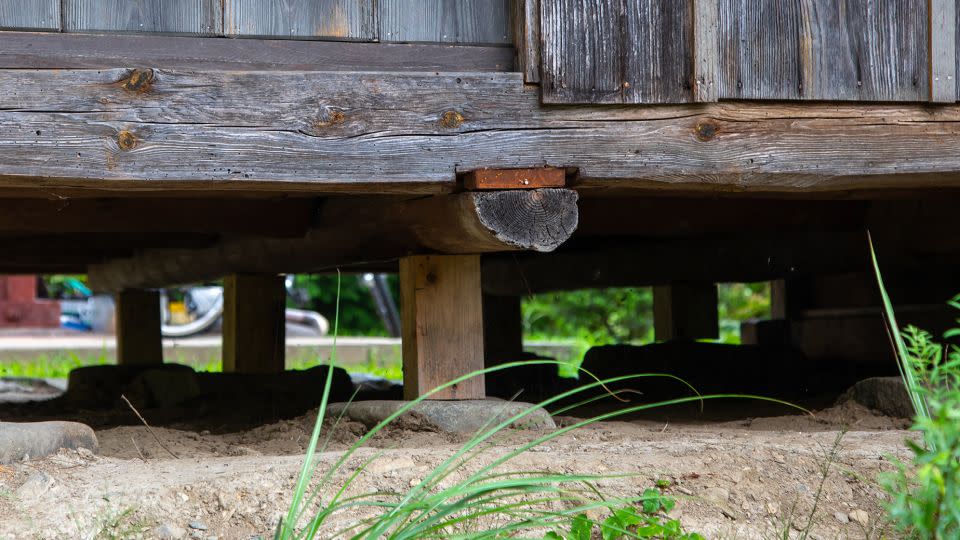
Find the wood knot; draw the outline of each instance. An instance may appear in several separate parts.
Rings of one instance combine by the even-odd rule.
[[[708,141],[714,138],[718,129],[715,124],[708,122],[697,123],[695,128],[696,138],[701,141]]]
[[[447,110],[441,114],[439,122],[440,127],[448,129],[459,128],[465,120],[462,114],[455,110]]]
[[[314,123],[314,127],[318,129],[324,128],[343,123],[346,118],[346,114],[340,109],[328,107],[322,107],[320,110]]]
[[[137,143],[137,139],[135,135],[129,131],[125,130],[121,130],[118,134],[117,140],[119,148],[123,150],[130,150],[134,148]]]
[[[123,80],[121,85],[124,90],[139,93],[147,93],[151,88],[152,83],[154,79],[154,73],[153,69],[148,68],[146,69],[135,69],[130,73],[128,77]]]
[[[427,283],[430,284],[434,284],[437,282],[437,278],[436,274],[432,272],[428,272],[425,277]]]

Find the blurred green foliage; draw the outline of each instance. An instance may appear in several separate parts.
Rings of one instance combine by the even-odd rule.
[[[340,289],[340,316],[339,325],[340,335],[361,336],[388,336],[387,332],[378,314],[370,291],[361,283],[359,274],[343,274]],[[306,293],[307,300],[306,304],[290,306],[317,311],[329,319],[332,325],[335,311],[337,290],[337,275],[297,274],[294,279],[294,287],[301,289]],[[399,292],[397,275],[389,275],[388,282],[396,303],[399,308]]]

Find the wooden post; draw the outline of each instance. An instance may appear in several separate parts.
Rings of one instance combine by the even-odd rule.
[[[717,306],[717,284],[700,282],[678,282],[670,285],[654,286],[654,316],[655,336],[658,341],[677,339],[715,339],[719,337],[719,330]]]
[[[497,296],[484,294],[482,297],[485,364],[487,367],[507,362],[520,360],[523,352],[521,304],[521,298],[517,296]]]
[[[404,398],[410,400],[459,376],[484,368],[483,322],[479,255],[433,256],[435,255],[401,257],[399,268],[401,295],[402,341],[404,376]],[[430,399],[481,399],[485,397],[484,377],[472,378],[433,395]]]
[[[223,372],[266,373],[282,372],[285,368],[285,306],[286,298],[283,276],[270,274],[235,274],[224,278],[223,353]]]
[[[121,365],[157,365],[163,363],[159,291],[153,290],[142,290],[135,289],[120,291],[116,296],[116,316],[117,362]]]

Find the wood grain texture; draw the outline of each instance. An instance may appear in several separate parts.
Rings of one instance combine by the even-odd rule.
[[[163,363],[159,291],[154,290],[123,290],[116,295],[116,327],[117,363],[121,365],[155,365]]]
[[[484,367],[484,347],[480,268],[479,255],[442,256],[413,256],[400,259],[400,273],[404,398],[410,401],[449,381]],[[433,394],[429,399],[485,399],[484,376],[471,378]]]
[[[718,97],[720,60],[719,41],[719,0],[693,0],[693,96],[695,102],[716,102]]]
[[[275,274],[235,274],[224,277],[224,308],[222,330],[223,339],[222,352],[223,372],[250,373],[275,373],[285,371],[285,316],[286,294],[283,277]]]
[[[918,0],[838,2],[833,0],[720,0],[721,76],[719,95],[721,99],[910,101],[925,101],[929,94],[927,25],[928,9],[927,0]]]
[[[51,34],[8,32],[3,34],[3,46],[0,50],[0,68],[115,68],[119,66],[149,66],[155,68],[226,70],[365,71],[473,72],[480,71],[511,71],[514,62],[512,50],[501,47],[453,47],[441,45],[377,44],[342,42],[245,39],[241,40],[149,35],[113,35]]]
[[[468,172],[464,177],[464,188],[471,190],[494,190],[517,189],[552,188],[561,188],[565,186],[566,176],[565,170],[557,168],[540,168],[536,169],[481,169]]]
[[[377,39],[376,0],[224,0],[224,25],[226,35],[240,37],[303,38],[318,39],[334,39],[364,41],[373,41]]]
[[[337,266],[365,261],[389,260],[413,253],[437,252],[456,254],[526,250],[551,251],[571,236],[578,223],[577,194],[570,190],[546,189],[526,191],[469,193],[410,199],[371,197],[330,199],[321,206],[315,227],[303,238],[275,239],[260,237],[234,237],[204,249],[144,249],[133,256],[93,265],[90,269],[90,284],[96,290],[113,291],[151,283],[153,287],[207,280],[233,272],[262,273],[283,271],[293,273],[313,272]]]
[[[541,72],[542,102],[547,103],[623,103],[623,98],[624,49],[621,37],[623,30],[619,0],[540,0],[541,12]]]
[[[512,34],[510,0],[378,0],[379,36],[381,42],[433,42],[467,44],[512,44]]]
[[[307,72],[184,72],[157,70],[144,91],[125,89],[131,70],[0,70],[0,187],[40,189],[213,190],[224,193],[254,190],[371,193],[436,193],[455,189],[458,172],[482,168],[570,167],[578,170],[575,187],[647,190],[793,192],[940,188],[960,185],[960,108],[901,105],[717,103],[650,108],[620,107],[540,107],[536,89],[524,86],[521,74],[410,74]]]
[[[956,0],[929,0],[929,70],[930,102],[952,103],[957,101],[957,61],[956,57],[957,43],[957,11]]]
[[[692,4],[688,1],[663,2],[654,0],[541,0],[541,40],[543,103],[674,103],[691,101]]]
[[[0,30],[59,30],[61,23],[61,9],[60,0],[0,0]]]
[[[540,83],[540,13],[539,0],[512,0],[513,12],[513,43],[517,54],[516,69],[524,74],[525,83],[531,84]]]
[[[221,0],[63,0],[64,32],[133,32],[215,36],[224,34]]]

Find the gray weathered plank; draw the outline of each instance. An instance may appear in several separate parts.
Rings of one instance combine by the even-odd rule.
[[[624,3],[625,21],[622,31],[623,53],[623,103],[679,103],[691,101],[692,97],[691,83],[693,70],[692,63],[692,2],[688,0],[629,0]]]
[[[544,103],[623,103],[623,90],[624,52],[622,47],[619,2],[615,0],[541,0],[541,75],[542,99]]]
[[[60,0],[0,0],[0,29],[7,30],[11,29],[22,30],[59,30],[61,22]]]
[[[536,89],[524,85],[519,73],[459,74],[312,72],[156,72],[152,78],[131,78],[128,70],[4,70],[0,72],[0,186],[40,189],[73,188],[139,190],[297,190],[317,192],[422,192],[454,189],[458,172],[482,168],[572,167],[578,169],[577,185],[646,190],[797,192],[960,186],[960,110],[949,107],[932,110],[926,105],[779,104],[717,104],[648,108],[622,107],[539,107]]]
[[[719,55],[719,0],[693,0],[693,92],[694,100],[698,102],[716,102],[718,97]]]
[[[517,54],[516,69],[524,74],[525,82],[533,84],[540,82],[540,25],[539,0],[514,0],[512,4],[514,9],[513,16],[513,41]]]
[[[839,2],[831,0],[720,0],[721,74],[720,99],[794,99],[894,101],[927,101],[929,94],[927,13],[927,0],[864,0],[856,2]]]
[[[669,2],[653,0],[541,0],[541,40],[543,103],[668,103],[691,101],[692,45],[692,20],[691,2],[686,0]]]
[[[956,0],[930,0],[929,7],[929,29],[930,43],[929,58],[930,102],[952,103],[957,101],[957,83],[956,79],[957,71],[956,48],[957,38],[956,31],[957,17]]]
[[[380,40],[384,42],[435,42],[469,44],[512,44],[510,0],[379,0],[378,9]]]
[[[197,35],[223,35],[222,5],[220,0],[63,0],[64,32],[129,32]]]
[[[372,41],[377,40],[376,0],[224,0],[224,25],[226,35],[244,37],[305,38],[339,39],[343,40]]]
[[[379,44],[321,41],[234,39],[213,39],[193,37],[146,35],[96,35],[6,32],[2,35],[3,45],[0,49],[0,68],[113,68],[119,66],[148,66],[158,68],[176,68],[218,70],[244,69],[248,70],[401,71],[441,72],[511,71],[513,64],[513,51],[502,47],[454,47],[432,44]]]

